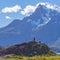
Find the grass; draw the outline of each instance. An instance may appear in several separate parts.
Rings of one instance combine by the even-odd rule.
[[[7,57],[0,57],[0,60],[60,60],[60,55],[55,55],[57,56],[35,56],[31,57],[19,56]]]

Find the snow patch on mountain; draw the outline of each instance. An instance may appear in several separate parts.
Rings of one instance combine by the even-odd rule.
[[[22,10],[24,11],[21,11],[22,14],[28,16],[28,17],[32,15],[36,10],[36,9],[41,7],[41,5],[44,10],[45,11],[46,9],[47,13],[42,12],[44,13],[41,12],[41,14],[43,14],[41,17],[40,15],[41,18],[41,19],[36,19],[38,20],[37,21],[30,19],[26,22],[28,22],[36,26],[36,29],[34,26],[33,30],[37,29],[47,24],[52,18],[51,14],[50,16],[51,11],[56,11],[60,13],[60,7],[56,6],[58,5],[53,5],[47,2],[43,3],[45,2],[41,2],[39,3],[34,6],[30,5],[26,6],[27,7]],[[43,21],[43,23],[40,22],[40,20],[42,19]],[[45,14],[45,17],[44,15]],[[54,14],[53,13],[53,15],[54,15]]]

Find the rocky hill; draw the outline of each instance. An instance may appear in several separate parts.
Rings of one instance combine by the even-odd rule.
[[[18,44],[13,46],[11,46],[7,48],[0,50],[0,55],[2,55],[12,54],[21,55],[28,56],[41,55],[46,55],[44,54],[54,55],[54,54],[51,50],[50,52],[50,48],[45,44],[40,42],[39,43],[34,40],[32,41],[31,41],[27,43]]]

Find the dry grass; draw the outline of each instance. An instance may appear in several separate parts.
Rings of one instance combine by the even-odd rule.
[[[58,55],[56,56],[38,56],[28,57],[20,56],[8,57],[0,57],[0,60],[60,60],[60,56]]]

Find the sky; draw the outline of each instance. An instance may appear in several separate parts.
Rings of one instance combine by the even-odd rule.
[[[60,0],[0,0],[0,28],[2,28],[6,26],[12,22],[13,20],[18,19],[22,20],[24,17],[29,16],[28,12],[29,13],[32,12],[30,13],[34,12],[35,8],[35,5],[41,2],[48,2],[52,4],[54,4],[60,6]]]

